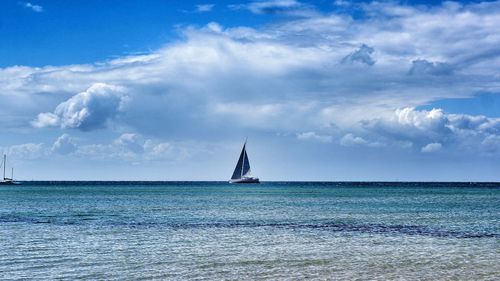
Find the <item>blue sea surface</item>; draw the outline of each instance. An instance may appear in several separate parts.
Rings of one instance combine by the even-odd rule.
[[[107,280],[194,279],[201,280],[316,279],[365,280],[369,279],[440,280],[500,280],[500,183],[458,183],[268,182],[257,185],[232,185],[225,182],[25,182],[21,185],[0,186],[0,280],[7,280],[77,280]]]

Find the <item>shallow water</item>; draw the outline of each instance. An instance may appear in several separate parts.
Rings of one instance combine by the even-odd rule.
[[[254,279],[348,279],[491,280],[500,279],[500,184],[428,183],[265,183],[258,185],[230,185],[226,183],[154,182],[26,182],[20,186],[0,186],[0,278],[8,280],[39,279],[121,280],[126,279],[222,279],[231,280]]]

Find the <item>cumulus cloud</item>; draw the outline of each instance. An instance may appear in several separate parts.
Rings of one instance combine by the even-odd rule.
[[[364,138],[357,136],[359,137],[354,136],[354,135],[350,133],[348,134],[347,134],[341,139],[340,144],[344,146],[364,145],[365,145],[368,143]]]
[[[33,4],[29,2],[25,2],[27,3],[22,3],[22,5],[26,8],[28,8],[35,12],[39,12],[37,13],[43,12],[43,7],[39,5]]]
[[[348,133],[341,138],[340,143],[343,146],[348,146],[346,147],[353,146],[360,146],[377,147],[381,147],[385,145],[379,142],[372,142],[365,139],[359,136],[356,136],[351,133]]]
[[[325,143],[329,143],[332,142],[333,138],[332,136],[326,135],[319,135],[314,132],[303,132],[305,133],[300,133],[296,134],[298,140],[309,140],[321,142]]]
[[[53,113],[40,113],[36,119],[32,123],[33,127],[40,128],[54,126],[59,126],[62,128],[77,128],[83,130],[91,130],[104,127],[107,121],[116,117],[122,110],[128,98],[124,93],[124,89],[120,87],[101,83],[95,83],[85,91],[77,94],[58,105]]]
[[[188,159],[194,155],[201,152],[199,148],[185,144],[176,143],[170,142],[160,142],[152,140],[147,140],[144,144],[145,155],[146,159],[151,160],[184,160]]]
[[[122,134],[118,139],[114,141],[114,144],[120,147],[122,147],[134,153],[139,154],[144,152],[144,142],[142,139],[142,137],[136,134],[130,133],[125,133],[127,134]]]
[[[59,116],[53,113],[48,112],[46,113],[40,113],[36,119],[31,122],[32,125],[36,128],[51,127],[58,126],[60,122],[60,120]]]
[[[52,146],[51,151],[53,153],[64,155],[70,154],[71,153],[77,150],[77,146],[71,137],[67,134],[63,134],[56,140]]]
[[[371,57],[371,55],[374,51],[374,49],[364,44],[359,48],[359,49],[353,52],[342,59],[342,63],[356,63],[356,62],[365,64],[370,66],[374,64],[375,64],[375,60]]]
[[[437,134],[438,135],[446,134],[450,132],[451,128],[447,126],[449,120],[442,109],[433,109],[429,111],[425,110],[415,110],[415,108],[403,108],[401,109],[397,109],[391,117],[387,120],[379,119],[372,123],[367,123],[365,127],[370,127],[396,135],[411,136],[421,136],[432,137]]]
[[[499,143],[495,141],[500,137],[500,118],[490,118],[483,116],[474,116],[463,114],[445,114],[442,109],[422,110],[417,110],[414,108],[397,109],[391,116],[362,122],[363,129],[362,133],[382,139],[391,144],[398,143],[412,143],[422,147],[421,152],[433,152],[439,150],[445,145],[452,147],[462,153],[489,153],[499,151]],[[358,143],[363,142],[360,139]]]
[[[430,143],[421,148],[421,152],[428,153],[434,152],[440,150],[442,148],[442,144],[440,143]]]

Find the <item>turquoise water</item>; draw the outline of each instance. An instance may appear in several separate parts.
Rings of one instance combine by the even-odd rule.
[[[28,182],[18,186],[0,186],[0,279],[10,280],[35,279],[99,280],[184,279],[230,280],[261,279],[354,279],[485,280],[500,280],[500,184],[420,183],[265,183],[258,185],[230,185],[226,183],[200,183],[178,182],[167,183],[93,182]]]

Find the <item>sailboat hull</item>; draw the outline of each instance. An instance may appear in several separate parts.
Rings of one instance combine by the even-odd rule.
[[[0,181],[0,185],[13,185],[18,184],[18,183],[11,180],[6,180],[4,181]]]
[[[255,177],[246,177],[238,179],[233,179],[228,182],[230,183],[260,183],[259,178]]]

